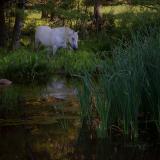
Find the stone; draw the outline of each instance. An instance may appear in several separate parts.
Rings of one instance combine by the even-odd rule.
[[[12,84],[12,81],[11,81],[7,79],[0,79],[0,85],[8,85]]]

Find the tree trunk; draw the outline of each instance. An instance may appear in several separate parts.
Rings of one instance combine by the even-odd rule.
[[[46,18],[48,18],[48,12],[46,8],[45,7],[47,3],[47,0],[41,0],[41,4],[42,10],[41,19]]]
[[[2,1],[0,9],[0,47],[5,47],[7,43],[6,44],[7,36],[7,32],[6,34],[7,30],[6,32],[5,21],[4,7],[4,3]]]
[[[41,19],[46,18],[48,18],[48,12],[47,11],[43,9],[42,12]]]
[[[20,47],[20,41],[21,31],[23,23],[24,9],[25,4],[25,0],[19,0],[17,6],[16,13],[15,26],[14,24],[13,34],[11,46],[12,49],[16,49]]]
[[[101,30],[101,22],[102,18],[101,9],[101,4],[99,0],[94,0],[94,21],[96,28],[97,31]]]

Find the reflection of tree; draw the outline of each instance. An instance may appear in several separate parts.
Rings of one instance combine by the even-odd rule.
[[[98,140],[95,136],[95,130],[84,121],[80,130],[76,145],[72,146],[75,142],[76,132],[77,130],[72,129],[71,127],[69,131],[63,131],[59,128],[55,128],[55,126],[51,125],[46,125],[12,126],[0,127],[0,138],[1,142],[0,145],[0,160],[61,160],[120,160],[160,160],[160,151],[159,144],[154,144],[143,142],[145,143],[133,143],[129,142],[125,139],[117,137],[110,138]]]
[[[95,130],[92,125],[87,124],[87,121],[84,119],[82,123],[82,126],[79,132],[79,135],[76,143],[74,152],[72,155],[72,159],[75,160],[132,160],[145,160],[156,160],[160,159],[160,151],[159,144],[153,143],[155,145],[150,145],[152,144],[145,142],[147,141],[140,141],[142,142],[137,141],[137,143],[129,141],[124,137],[120,137],[116,135],[113,134],[112,137],[108,137],[105,139],[98,139],[95,134]]]
[[[88,160],[92,160],[94,156],[95,150],[96,139],[95,138],[95,130],[93,130],[92,125],[88,125],[86,120],[84,119],[82,123],[82,126],[80,130],[78,138],[76,143],[74,155],[74,159],[79,159],[77,160],[83,159]]]
[[[38,152],[34,152],[29,143],[26,144],[26,149],[27,155],[26,156],[28,160],[51,160],[51,158],[49,152],[47,150],[43,150]]]
[[[74,152],[73,151],[73,142],[76,136],[76,130],[71,126],[68,131],[61,128],[60,128],[59,124],[53,124],[49,125],[36,125],[30,126],[27,128],[25,129],[27,130],[26,135],[27,143],[26,141],[26,146],[25,151],[26,149],[28,159],[38,160],[62,160],[67,158],[67,156],[70,160],[70,153]]]
[[[33,143],[34,142],[32,138],[33,137],[31,133],[31,130],[34,128],[30,127],[25,127],[24,125],[25,135],[25,142],[26,140],[25,146],[26,156],[27,160],[51,160],[50,154],[49,153],[47,149],[46,151],[46,147],[44,150],[39,150],[41,151],[36,152],[34,148]]]
[[[26,155],[25,146],[26,142],[25,135],[25,130],[20,126],[4,126],[2,127],[1,125],[0,130],[0,160],[15,160],[20,159],[27,160],[24,158]]]

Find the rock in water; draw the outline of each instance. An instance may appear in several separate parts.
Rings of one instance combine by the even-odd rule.
[[[11,81],[7,79],[0,79],[0,85],[8,85],[12,84],[12,81]]]

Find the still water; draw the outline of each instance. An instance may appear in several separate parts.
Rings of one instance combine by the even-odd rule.
[[[101,140],[96,139],[96,132],[88,128],[86,124],[80,122],[80,108],[77,96],[76,82],[57,78],[45,86],[27,85],[28,86],[20,85],[13,85],[9,87],[0,89],[1,102],[0,127],[0,160],[160,160],[160,146],[158,141],[153,141],[154,137],[150,141],[129,142],[117,136]]]

